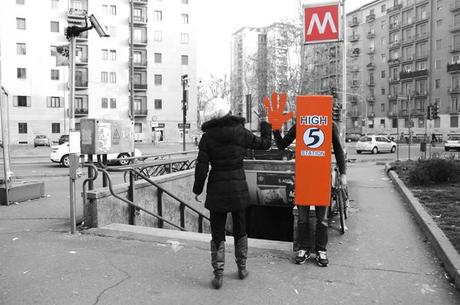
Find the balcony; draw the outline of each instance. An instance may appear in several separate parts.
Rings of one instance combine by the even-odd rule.
[[[414,93],[414,97],[419,98],[423,97],[427,97],[428,96],[428,92],[426,91],[415,91]]]
[[[349,41],[351,42],[355,42],[359,40],[360,36],[359,38],[359,35],[355,34],[357,35],[353,35],[349,37]]]
[[[390,77],[389,80],[390,83],[399,83],[400,79],[397,77]]]
[[[448,93],[453,94],[460,94],[460,87],[458,86],[453,87],[455,86],[448,88]]]
[[[147,5],[148,4],[148,0],[133,0],[133,4]]]
[[[411,62],[414,60],[414,55],[409,55],[411,56],[405,56],[401,61],[402,63],[406,63]]]
[[[428,52],[420,54],[416,54],[416,58],[417,60],[422,59],[427,59],[428,57]]]
[[[418,41],[423,40],[427,40],[429,38],[429,34],[427,33],[419,33],[421,34],[416,34],[415,36],[415,40]]]
[[[425,70],[410,71],[401,71],[400,74],[400,78],[401,80],[411,78],[424,76],[428,76],[428,69],[423,69]]]
[[[145,16],[133,16],[133,19],[132,20],[134,25],[146,25],[147,23],[147,17]]]
[[[451,53],[455,53],[460,52],[460,45],[449,45],[449,52]]]
[[[367,34],[367,38],[370,39],[376,38],[374,37],[376,36],[375,32],[368,32]]]
[[[398,96],[395,94],[390,94],[389,93],[388,98],[390,101],[394,100],[398,100],[397,99]]]
[[[399,110],[399,116],[402,117],[407,117],[409,113],[408,110],[409,109],[401,109],[403,110]]]
[[[358,88],[359,86],[359,81],[355,79],[353,79],[350,85],[352,89],[353,88]]]
[[[361,117],[360,113],[358,112],[360,111],[350,111],[349,115],[350,115],[351,118],[357,118]]]
[[[408,37],[403,37],[403,38],[401,42],[402,45],[406,45],[414,43],[414,36],[406,36]]]
[[[368,63],[366,66],[368,70],[374,70],[376,66],[375,64],[371,62],[372,63]]]
[[[88,40],[88,31],[86,31],[81,33],[80,34],[80,35],[76,37],[76,41],[79,42],[84,42]]]
[[[455,1],[455,2],[450,4],[449,10],[452,12],[455,12],[460,11],[460,2]]]
[[[358,18],[353,18],[352,20],[348,22],[349,27],[354,27],[359,25],[360,24],[360,20],[359,22]]]
[[[402,8],[402,4],[400,3],[401,4],[394,5],[394,6],[387,9],[387,14],[389,14],[393,12],[397,12],[396,11],[401,9]]]
[[[75,89],[78,90],[86,90],[88,87],[88,81],[86,80],[76,80],[75,83]]]
[[[148,113],[148,109],[134,109],[134,116],[137,117],[146,117]]]
[[[366,82],[366,85],[370,87],[374,87],[375,85],[375,81],[374,80],[370,80]]]
[[[416,16],[416,23],[419,23],[429,19],[430,15],[430,14],[425,12],[420,16]]]
[[[368,14],[370,15],[366,16],[366,22],[369,23],[375,21],[376,15],[374,14]]]
[[[367,114],[367,117],[370,118],[374,118],[375,117],[375,113],[373,112],[371,112]]]
[[[135,91],[146,91],[148,87],[148,85],[146,84],[141,84],[135,83],[132,85],[134,85],[133,87]]]
[[[350,57],[355,58],[359,57],[360,51],[360,49],[358,48],[356,48],[350,53]]]
[[[368,49],[368,50],[367,54],[370,55],[376,54],[375,53],[375,48],[371,47]]]
[[[398,48],[400,48],[400,44],[401,45],[399,41],[392,41],[394,42],[390,42],[389,50],[390,48],[390,50]]]
[[[352,72],[359,72],[360,70],[359,66],[353,66],[348,69]]]
[[[86,107],[82,107],[84,108],[75,108],[74,111],[75,117],[80,117],[87,116],[88,114],[88,108]]]
[[[410,17],[408,18],[406,19],[408,20],[403,20],[402,23],[402,27],[405,27],[410,26],[414,23],[414,19],[416,18]]]
[[[397,117],[398,115],[399,114],[395,111],[389,111],[388,113],[388,117]]]
[[[147,37],[138,39],[134,38],[133,41],[134,46],[147,46],[148,42],[148,41]]]
[[[421,117],[425,116],[425,110],[423,109],[412,109],[411,112],[411,116],[414,116]]]
[[[375,96],[368,96],[370,97],[366,97],[368,98],[366,99],[368,103],[374,103],[375,101]]]
[[[399,58],[393,58],[388,60],[388,64],[391,66],[398,65],[400,64],[400,62]]]
[[[449,31],[450,33],[454,33],[460,31],[460,24],[452,24],[454,25],[449,25]]]
[[[390,31],[395,31],[400,29],[400,23],[398,22],[393,22],[395,23],[391,23],[389,27]]]
[[[82,21],[84,21],[88,13],[89,12],[85,9],[70,8],[67,12],[67,18],[69,22],[74,23],[79,23]]]
[[[450,73],[456,73],[460,72],[460,62],[455,62],[457,63],[449,64],[448,62],[447,67],[447,72]]]

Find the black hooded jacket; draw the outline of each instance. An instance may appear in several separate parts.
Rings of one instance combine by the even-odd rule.
[[[205,122],[202,126],[203,135],[199,144],[199,152],[195,172],[195,179],[193,188],[193,192],[198,195],[202,193],[210,164],[211,168],[207,185],[207,193],[205,207],[211,211],[220,212],[228,212],[240,210],[246,208],[249,202],[249,194],[245,174],[243,168],[243,160],[247,148],[268,150],[271,145],[271,125],[265,122],[261,122],[261,137],[257,137],[250,131],[244,128],[244,118],[228,115],[219,119],[215,119]]]

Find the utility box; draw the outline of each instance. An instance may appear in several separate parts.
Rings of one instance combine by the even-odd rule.
[[[130,152],[134,151],[134,126],[132,121],[126,120],[87,119],[80,119],[80,135],[81,154],[93,154],[97,155],[124,152]]]

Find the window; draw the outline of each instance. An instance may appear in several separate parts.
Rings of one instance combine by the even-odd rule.
[[[108,5],[102,5],[103,14],[106,15],[108,15]]]
[[[154,84],[157,85],[162,85],[162,75],[156,74],[154,76]]]
[[[382,20],[380,25],[382,30],[383,29],[385,28],[386,22],[383,20]]]
[[[385,70],[382,70],[381,73],[381,78],[385,78]]]
[[[435,62],[435,69],[437,70],[441,69],[441,61],[440,59],[436,59]]]
[[[382,5],[381,6],[381,12],[384,13],[386,12],[386,5],[384,4]]]
[[[51,0],[51,8],[54,9],[58,9],[59,7],[59,0]]]
[[[189,42],[189,34],[187,33],[181,33],[181,43],[184,44],[188,44]]]
[[[116,83],[116,72],[110,72],[110,83]]]
[[[107,83],[108,81],[108,72],[101,72],[101,82],[103,83]]]
[[[182,0],[182,2],[181,0],[182,4],[188,4],[188,0]]]
[[[25,30],[26,28],[26,19],[24,18],[16,18],[16,25],[17,29],[21,30]]]
[[[60,123],[52,123],[51,125],[52,133],[60,133]]]
[[[154,34],[154,40],[157,41],[162,41],[162,32],[160,31],[155,31]]]
[[[436,50],[441,50],[442,46],[442,40],[440,39],[435,41],[435,46]]]
[[[110,5],[110,15],[115,16],[117,15],[116,5]]]
[[[154,108],[157,109],[162,109],[162,100],[160,99],[155,99],[154,102]]]
[[[385,95],[386,93],[385,88],[381,88],[381,95]]]
[[[16,107],[29,107],[31,106],[30,101],[30,97],[26,96],[14,96],[13,102],[13,106]]]
[[[157,63],[161,63],[162,61],[162,53],[154,53],[154,62]]]
[[[134,126],[134,132],[137,133],[142,133],[142,123],[135,123]]]
[[[385,112],[385,104],[381,104],[380,107],[381,105],[380,110],[381,112]]]
[[[188,55],[181,55],[181,64],[184,65],[188,65],[189,61],[189,59]]]
[[[50,24],[50,26],[51,32],[55,32],[58,33],[59,31],[59,22],[55,21],[51,21]]]
[[[61,105],[61,99],[60,97],[56,97],[52,96],[53,97],[47,97],[47,107],[50,108],[62,108],[63,106],[63,102]]]
[[[102,49],[101,52],[101,59],[103,60],[107,60],[108,58],[108,50],[106,49]]]
[[[17,68],[17,78],[20,79],[26,79],[26,68]]]
[[[181,14],[182,20],[182,21],[184,24],[188,24],[189,22],[189,18],[188,14]]]
[[[116,37],[117,35],[117,27],[111,26],[106,26],[104,27],[106,32],[112,37]]]
[[[26,44],[24,43],[16,43],[17,51],[17,55],[26,55]]]
[[[18,123],[18,133],[21,134],[27,134],[27,123]]]
[[[110,50],[110,60],[115,61],[117,57],[117,55],[116,50]]]
[[[108,99],[106,98],[102,98],[101,101],[101,107],[104,108],[108,108]]]
[[[110,98],[110,108],[114,109],[115,107],[116,109],[116,99],[114,98]]]
[[[426,70],[427,68],[427,62],[425,61],[420,61],[422,62],[417,62],[416,65],[416,70],[418,71],[422,70]]]
[[[381,59],[382,63],[385,63],[386,61],[386,55],[385,54],[381,54]]]
[[[451,116],[450,119],[450,127],[453,128],[457,128],[459,127],[458,122],[458,118],[460,117],[456,116]]]
[[[438,89],[440,88],[440,79],[436,79],[435,82],[435,88]]]
[[[19,5],[24,5],[25,4],[25,0],[16,0],[16,4]]]
[[[51,80],[59,80],[59,70],[55,69],[51,69]]]
[[[162,21],[162,11],[156,10],[155,9],[154,14],[155,21]]]

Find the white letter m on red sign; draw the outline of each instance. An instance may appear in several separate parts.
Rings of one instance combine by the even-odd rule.
[[[331,28],[332,33],[337,33],[337,30],[333,21],[333,18],[330,12],[326,12],[322,24],[320,21],[318,14],[316,13],[313,14],[308,27],[307,34],[307,35],[311,35],[314,26],[316,25],[317,28],[320,34],[324,34],[326,27],[328,23]]]

